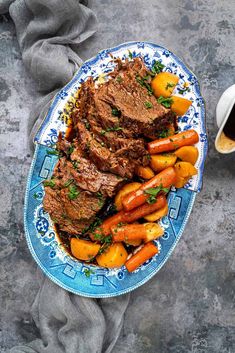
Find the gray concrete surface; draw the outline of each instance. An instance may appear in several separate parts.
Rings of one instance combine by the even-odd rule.
[[[209,136],[210,148],[206,164],[203,190],[198,196],[188,224],[178,246],[168,262],[156,276],[144,286],[133,292],[130,305],[126,313],[124,327],[113,353],[235,353],[235,276],[234,244],[235,230],[235,154],[224,156],[217,154],[214,148],[214,141],[217,130],[215,122],[215,108],[221,93],[235,81],[235,4],[233,0],[222,1],[218,0],[167,0],[163,1],[155,0],[118,0],[92,0],[91,6],[97,14],[99,21],[99,30],[96,36],[77,49],[84,59],[91,57],[99,50],[128,40],[149,40],[167,47],[173,51],[187,63],[199,78],[207,109],[207,125]],[[23,203],[25,183],[31,159],[29,153],[27,137],[27,120],[30,109],[37,94],[34,85],[23,66],[14,31],[14,27],[9,18],[0,17],[0,195],[0,286],[1,290],[0,305],[0,351],[5,352],[7,348],[16,344],[27,342],[38,336],[38,332],[31,318],[29,310],[37,289],[36,266],[30,255],[24,238],[23,223]]]

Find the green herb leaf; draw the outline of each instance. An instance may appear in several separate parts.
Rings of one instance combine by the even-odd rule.
[[[166,130],[162,130],[162,131],[158,133],[158,137],[160,138],[164,138],[169,136],[169,129],[164,129]]]
[[[115,108],[112,108],[112,115],[114,116],[118,116],[116,117],[120,116],[120,112],[117,108],[113,107]]]
[[[66,181],[63,186],[66,187],[68,187],[72,182],[73,184],[74,179],[70,179]]]
[[[156,198],[159,193],[162,192],[167,193],[169,192],[169,188],[164,188],[161,183],[161,185],[159,186],[154,188],[150,188],[144,191],[144,193],[150,195],[147,201],[150,204],[152,204],[156,202]]]
[[[79,160],[74,160],[73,162],[72,160],[72,164],[74,168],[74,169],[78,170],[78,166],[80,162]]]
[[[44,186],[48,186],[52,188],[55,186],[55,182],[52,180],[46,180],[43,182]]]
[[[47,150],[47,154],[50,155],[59,155],[59,151],[55,149],[56,150]]]
[[[68,148],[67,153],[67,155],[71,155],[74,150],[74,146],[72,145]]]
[[[131,51],[129,49],[128,51],[128,55],[131,61],[133,59],[133,55]]]
[[[182,95],[186,92],[190,92],[190,88],[188,87],[186,87],[182,89],[178,89],[178,93]]]
[[[89,122],[87,122],[86,121],[85,126],[88,131],[90,129],[90,125]]]
[[[162,72],[163,68],[164,70],[165,65],[164,65],[159,61],[155,61],[152,67],[151,71],[153,75],[155,75],[161,72]]]
[[[144,104],[147,109],[149,109],[153,107],[153,104],[151,102],[147,101],[145,101]]]
[[[120,75],[116,77],[117,82],[121,83],[122,81],[122,77]]]
[[[92,274],[96,273],[93,271],[93,270],[85,268],[84,271],[85,276],[89,278],[91,275]]]
[[[78,190],[76,185],[70,185],[69,188],[68,198],[71,200],[73,200],[77,198],[80,193]]]
[[[164,107],[169,108],[170,108],[173,102],[173,99],[171,98],[165,98],[161,96],[157,99],[158,103],[159,103],[163,105]]]
[[[170,88],[175,87],[175,84],[174,83],[170,83],[168,82],[165,88],[167,91],[169,87]]]
[[[140,76],[138,75],[136,75],[136,80],[141,86],[146,88],[148,91],[149,95],[152,95],[153,94],[153,90],[150,84],[146,82],[146,80]]]

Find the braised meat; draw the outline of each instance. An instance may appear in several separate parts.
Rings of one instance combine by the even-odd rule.
[[[116,68],[110,73],[107,81],[99,85],[91,78],[82,83],[76,107],[72,113],[73,128],[72,134],[68,140],[59,135],[57,146],[60,156],[51,180],[45,183],[44,209],[49,213],[53,221],[59,225],[60,230],[73,234],[81,233],[90,225],[107,200],[115,195],[124,182],[125,178],[132,179],[138,166],[149,165],[149,156],[146,149],[146,139],[154,138],[158,130],[162,129],[175,119],[171,109],[167,109],[160,105],[152,94],[150,85],[151,77],[141,58],[136,58],[131,61],[116,60]]]

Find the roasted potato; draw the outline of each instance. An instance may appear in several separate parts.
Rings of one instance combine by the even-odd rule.
[[[122,243],[114,243],[105,251],[101,254],[96,257],[96,258],[98,265],[103,267],[110,268],[121,267],[126,262],[128,255],[128,254],[125,248]]]
[[[98,253],[100,249],[101,246],[90,241],[84,240],[83,239],[71,238],[70,242],[71,252],[73,256],[80,260],[84,260],[85,261],[90,260],[95,257]]]
[[[193,102],[185,98],[177,96],[171,96],[172,100],[171,109],[177,116],[181,116],[185,115],[192,103]]]
[[[174,153],[177,157],[183,161],[191,163],[193,165],[195,164],[198,158],[199,152],[198,154],[198,149],[194,146],[183,146],[175,151]]]
[[[177,158],[173,153],[169,153],[165,154],[161,154],[153,155],[151,157],[150,165],[153,170],[157,172],[159,172],[169,167],[174,166],[175,162],[176,162]]]
[[[167,215],[168,211],[168,205],[167,203],[164,207],[156,211],[155,212],[144,217],[144,219],[148,221],[149,222],[154,222],[158,220],[166,215]]]
[[[144,225],[146,229],[146,236],[144,240],[145,243],[156,239],[160,237],[164,234],[164,230],[159,224],[155,223],[145,223]]]
[[[178,76],[169,72],[161,72],[155,76],[151,82],[151,86],[156,97],[160,97],[161,96],[166,98],[171,96],[172,93],[179,80]]]

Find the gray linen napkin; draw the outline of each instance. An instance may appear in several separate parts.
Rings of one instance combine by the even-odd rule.
[[[37,129],[47,110],[56,91],[70,80],[81,63],[79,56],[71,49],[70,45],[76,45],[85,40],[95,32],[96,26],[96,19],[92,11],[77,0],[0,0],[0,15],[8,11],[8,10],[15,24],[17,35],[25,66],[38,85],[38,90],[45,94],[36,102],[29,119],[30,128],[34,125],[32,136]],[[113,298],[96,300],[74,295],[62,289],[40,274],[39,284],[40,288],[32,307],[32,315],[35,322],[40,331],[41,339],[37,339],[23,346],[14,347],[9,351],[13,353],[99,353],[103,352],[110,353],[120,333],[123,321],[123,317],[129,301],[129,295]]]

